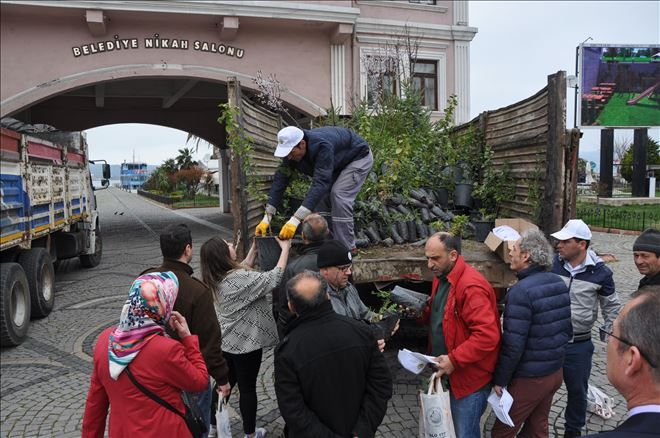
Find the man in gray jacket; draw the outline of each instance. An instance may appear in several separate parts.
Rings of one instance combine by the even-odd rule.
[[[558,254],[554,259],[552,272],[561,276],[569,288],[571,300],[571,319],[573,331],[573,339],[569,342],[563,367],[564,377],[568,395],[565,413],[565,438],[580,436],[582,427],[585,425],[588,383],[591,369],[594,347],[591,341],[591,330],[596,320],[598,304],[600,306],[604,322],[602,329],[610,331],[620,309],[620,301],[613,282],[612,272],[594,252],[588,249],[592,236],[590,229],[581,219],[568,220],[563,229],[551,235],[558,240],[557,246]]]

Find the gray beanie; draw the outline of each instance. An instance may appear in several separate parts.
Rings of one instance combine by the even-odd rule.
[[[640,234],[640,235],[635,241],[633,247],[633,251],[641,251],[652,252],[659,256],[660,252],[660,233],[657,229],[649,228]]]

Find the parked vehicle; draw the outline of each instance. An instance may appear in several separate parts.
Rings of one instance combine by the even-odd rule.
[[[24,125],[12,119],[3,120],[1,129],[0,166],[0,225],[0,339],[2,347],[18,345],[26,338],[31,318],[42,318],[48,316],[54,306],[55,278],[54,262],[79,256],[81,267],[92,268],[101,262],[102,244],[97,206],[89,169],[87,145],[83,133],[42,130],[32,125]],[[111,168],[106,162],[103,166],[103,187],[108,187]]]

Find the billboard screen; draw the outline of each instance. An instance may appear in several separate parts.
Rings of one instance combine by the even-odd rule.
[[[581,46],[580,55],[581,62],[578,112],[580,120],[579,125],[583,128],[608,128],[612,127],[631,128],[660,126],[660,45],[607,45],[585,44]]]

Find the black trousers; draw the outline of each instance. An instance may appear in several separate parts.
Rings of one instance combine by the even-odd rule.
[[[262,359],[262,349],[243,354],[222,353],[228,362],[229,368],[229,382],[232,389],[237,384],[240,391],[239,402],[239,407],[241,414],[243,426],[243,430],[245,434],[251,434],[255,432],[256,424],[257,399],[256,390],[256,383]]]

